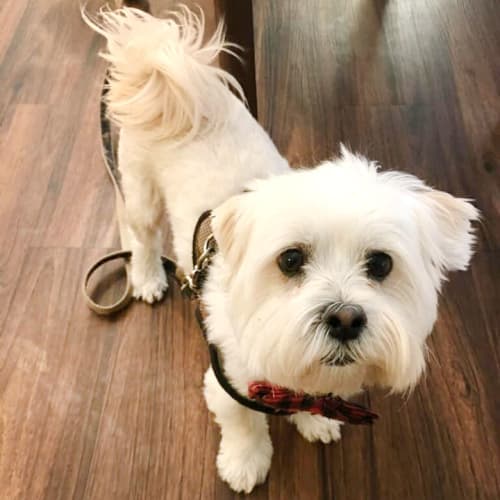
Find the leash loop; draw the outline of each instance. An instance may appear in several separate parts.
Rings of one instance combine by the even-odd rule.
[[[85,276],[82,289],[84,297],[88,306],[91,310],[99,315],[111,315],[127,307],[132,300],[132,287],[129,276],[128,268],[128,264],[131,258],[132,252],[125,250],[109,253],[93,264],[88,270]],[[117,260],[120,259],[124,259],[126,263],[125,262],[126,285],[125,290],[120,298],[115,302],[109,305],[98,304],[91,296],[89,292],[88,287],[91,278],[95,271],[103,265],[111,261]]]

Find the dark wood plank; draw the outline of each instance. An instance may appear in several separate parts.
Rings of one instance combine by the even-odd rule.
[[[428,373],[408,401],[373,390],[366,396],[383,417],[372,429],[344,428],[341,444],[320,448],[324,449],[318,464],[316,446],[308,445],[299,453],[294,450],[299,436],[289,435],[285,442],[275,442],[275,461],[286,463],[287,477],[301,475],[304,489],[322,484],[318,497],[359,499],[374,498],[497,498],[500,494],[500,457],[498,429],[500,402],[498,396],[500,367],[498,333],[498,258],[500,227],[498,168],[500,100],[498,96],[500,29],[494,19],[500,15],[498,1],[456,2],[323,1],[275,3],[253,0],[257,89],[259,118],[280,149],[294,165],[313,165],[336,154],[340,140],[387,167],[404,170],[425,178],[430,183],[455,194],[475,198],[485,217],[479,229],[479,250],[468,273],[456,274],[445,288],[438,321],[432,339]],[[273,469],[269,485],[279,482],[286,471]],[[320,470],[320,477],[308,478]]]
[[[255,72],[252,3],[250,0],[241,0],[237,2],[230,0],[215,0],[215,6],[218,17],[223,18],[226,26],[226,38],[229,42],[237,44],[240,48],[235,51],[241,57],[241,61],[231,55],[224,53],[220,55],[220,65],[225,69],[234,75],[241,85],[244,91],[249,109],[255,117],[258,117]]]
[[[102,411],[113,343],[118,333],[117,324],[107,324],[89,314],[81,302],[79,291],[83,256],[81,250],[51,249],[34,248],[27,251],[13,301],[0,338],[0,382],[2,415],[0,473],[3,498],[70,498],[79,490],[79,481],[86,481],[96,437],[98,418]],[[97,257],[98,252],[89,252],[86,263]]]

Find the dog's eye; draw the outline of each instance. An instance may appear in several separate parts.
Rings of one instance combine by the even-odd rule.
[[[379,251],[375,251],[370,253],[367,258],[366,269],[369,277],[376,280],[381,281],[387,277],[391,271],[393,266],[393,262],[391,257],[387,254]]]
[[[298,248],[292,248],[285,251],[279,255],[278,260],[278,264],[280,269],[284,274],[288,276],[292,276],[298,273],[304,264],[305,260],[303,251]]]

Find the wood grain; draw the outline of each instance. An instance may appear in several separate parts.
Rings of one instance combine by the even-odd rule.
[[[469,273],[455,274],[446,288],[432,345],[428,374],[408,401],[373,391],[361,397],[383,415],[373,430],[344,426],[342,442],[332,446],[307,444],[284,419],[270,422],[275,451],[269,480],[248,497],[255,499],[495,499],[500,496],[499,320],[499,221],[498,170],[500,154],[499,4],[492,0],[423,2],[362,0],[253,2],[242,3],[207,0],[201,3],[211,28],[224,8],[234,39],[254,48],[259,118],[291,163],[309,165],[335,154],[341,139],[389,167],[397,167],[421,175],[439,187],[476,198],[483,213],[478,254]],[[105,64],[96,57],[103,43],[81,22],[78,3],[64,0],[5,0],[0,6],[0,243],[0,498],[4,500],[238,499],[216,476],[215,461],[219,436],[201,396],[202,378],[209,360],[190,308],[173,285],[165,301],[154,307],[138,303],[112,319],[100,319],[88,311],[80,295],[81,278],[87,265],[118,245],[112,189],[100,157],[98,102]],[[173,2],[153,0],[150,7],[155,15]],[[253,18],[254,38],[248,36]]]

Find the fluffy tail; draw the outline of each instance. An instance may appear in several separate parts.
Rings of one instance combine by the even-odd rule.
[[[232,87],[241,98],[245,100],[242,88],[232,75],[213,65],[221,51],[232,53],[232,45],[224,42],[224,28],[221,22],[210,40],[203,45],[204,19],[203,12],[197,15],[182,6],[178,11],[169,13],[169,18],[159,19],[137,9],[124,8],[114,11],[102,9],[98,20],[92,20],[83,12],[83,16],[88,25],[107,39],[107,50],[100,55],[109,62],[109,91],[107,95],[107,103],[111,118],[121,127],[132,129],[137,133],[146,134],[152,140],[181,140],[209,132],[223,125],[232,102],[228,87]]]

